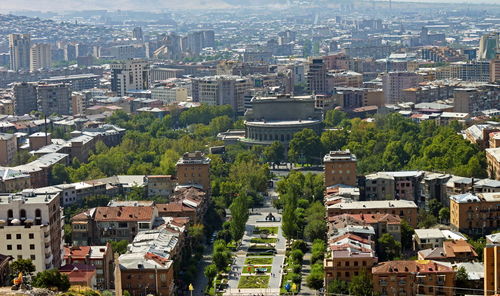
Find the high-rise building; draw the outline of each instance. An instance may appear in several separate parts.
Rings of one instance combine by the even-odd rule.
[[[490,82],[500,82],[500,52],[498,53],[497,53],[495,58],[490,61]]]
[[[10,59],[10,69],[15,71],[24,70],[28,70],[30,67],[30,59],[31,37],[29,34],[10,34],[9,37]]]
[[[0,246],[0,253],[11,256],[17,259],[31,259],[35,267],[37,272],[60,267],[63,255],[63,222],[63,214],[60,205],[60,193],[36,193],[32,190],[27,190],[23,192],[15,194],[0,194],[0,201],[1,206],[0,213],[0,236],[3,242]]]
[[[486,236],[486,246],[484,250],[484,296],[493,295],[500,295],[500,234],[492,234]]]
[[[343,151],[331,151],[326,155],[325,155],[323,160],[325,169],[324,167],[325,186],[327,187],[338,184],[342,184],[352,186],[357,186],[356,174],[357,160],[355,155],[351,154],[349,150]]]
[[[37,103],[36,83],[31,83],[23,82],[14,84],[13,88],[15,107],[15,115],[21,115],[28,114],[32,111],[38,110]]]
[[[67,61],[71,61],[76,60],[76,46],[77,45],[69,43],[71,44],[66,44],[64,47],[64,60]]]
[[[132,32],[132,35],[133,39],[137,40],[141,40],[142,42],[143,38],[143,32],[141,27],[135,27]]]
[[[416,87],[422,80],[421,76],[415,73],[411,72],[389,72],[383,74],[383,88],[385,99],[386,104],[393,104],[401,101],[403,96],[403,90],[409,88]]]
[[[486,35],[481,36],[479,47],[478,59],[481,60],[490,60],[495,58],[500,45],[499,42],[499,34],[498,32],[494,32]]]
[[[201,185],[205,191],[210,191],[210,159],[201,152],[199,151],[189,153],[185,153],[178,161],[176,165],[176,173],[178,184],[183,185]]]
[[[124,96],[127,90],[145,90],[149,88],[150,80],[150,70],[148,62],[140,59],[131,59],[118,64],[112,64],[111,69],[112,73],[111,86],[112,91],[116,92],[120,96]]]
[[[71,114],[71,93],[70,86],[66,84],[39,84],[37,87],[37,95],[39,110],[48,116],[54,113],[61,115],[67,115]]]
[[[327,94],[327,81],[326,76],[327,72],[326,65],[322,58],[313,58],[308,65],[307,76],[307,82],[308,88],[310,92],[314,92],[316,94]]]
[[[245,93],[250,87],[250,83],[248,79],[237,76],[231,76],[222,75],[218,76],[211,76],[193,79],[192,82],[192,95],[193,101],[204,103],[210,105],[231,105],[236,112],[243,113],[245,109],[244,106],[244,97]]]
[[[15,135],[14,134],[4,133],[0,133],[0,165],[7,165],[11,162],[15,155],[17,151],[17,139]]]
[[[51,48],[50,44],[34,44],[30,50],[30,73],[42,69],[47,69],[51,67],[52,59]]]

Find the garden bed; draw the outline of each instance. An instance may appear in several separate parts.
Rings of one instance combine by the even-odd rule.
[[[253,232],[255,234],[259,234],[264,231],[265,232],[267,231],[269,235],[277,235],[278,231],[278,227],[256,227]]]
[[[270,276],[242,276],[240,279],[238,286],[239,289],[251,289],[268,288]]]
[[[270,273],[271,271],[271,266],[255,266],[251,265],[253,266],[244,266],[242,270],[242,273],[245,274],[251,274],[256,273],[255,269],[258,268],[263,268],[268,269],[263,273]]]
[[[252,243],[275,243],[277,242],[277,238],[253,238],[249,241]]]
[[[272,257],[267,258],[265,257],[261,257],[253,258],[255,257],[246,258],[244,265],[272,265],[273,259]]]

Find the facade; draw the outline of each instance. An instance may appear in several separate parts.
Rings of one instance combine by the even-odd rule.
[[[72,238],[74,245],[82,246],[95,245],[101,245],[111,241],[127,240],[131,242],[139,231],[144,230],[152,229],[156,217],[158,217],[158,212],[155,206],[144,206],[140,207],[134,206],[118,206],[114,207],[100,207],[94,208],[76,215],[71,218],[72,230]]]
[[[488,166],[487,171],[489,178],[493,179],[500,180],[500,148],[489,148],[485,150],[486,152],[486,156],[487,164]]]
[[[182,69],[168,68],[158,67],[154,67],[156,68],[151,68],[150,72],[151,74],[151,81],[161,81],[173,78],[181,78],[185,71]]]
[[[491,90],[487,88],[458,88],[454,90],[454,111],[458,112],[475,114],[479,114],[480,112],[485,110],[499,107],[500,96],[500,92],[497,90]]]
[[[308,64],[307,74],[306,75],[308,90],[315,94],[327,94],[328,91],[327,86],[327,69],[325,64],[322,58],[312,58]]]
[[[417,260],[413,261],[394,261],[382,262],[372,268],[372,278],[374,293],[385,296],[414,295],[443,295],[450,296],[454,295],[454,289],[455,271],[450,267],[438,262],[427,260]]]
[[[499,39],[499,35],[498,31],[493,33],[488,34],[481,36],[481,37],[479,45],[478,58],[481,60],[490,60],[494,58],[495,58],[498,49],[500,45]]]
[[[176,175],[179,185],[201,185],[204,190],[210,191],[210,159],[206,157],[202,152],[198,151],[190,153],[185,153],[178,161],[176,165]]]
[[[13,91],[15,104],[15,115],[21,115],[28,114],[32,111],[38,110],[37,100],[37,96],[36,83],[31,83],[24,82],[20,83],[15,83],[13,87]]]
[[[111,64],[111,90],[115,92],[120,96],[124,96],[128,90],[148,90],[150,83],[150,74],[149,63],[143,60],[137,59],[131,59],[118,64]]]
[[[321,111],[315,108],[315,102],[313,98],[309,96],[294,97],[289,95],[280,95],[275,97],[254,97],[251,102],[251,107],[245,114],[245,139],[241,140],[246,144],[253,145],[269,145],[276,141],[280,142],[287,148],[294,134],[306,128],[311,129],[319,134],[321,131]]]
[[[435,260],[443,262],[457,263],[464,262],[472,262],[476,260],[478,255],[475,250],[467,241],[463,239],[457,240],[450,240],[444,241],[442,247],[438,247],[426,249],[422,250],[418,252],[418,260]]]
[[[324,169],[325,185],[327,187],[338,184],[342,184],[352,186],[357,186],[356,173],[356,168],[357,160],[355,155],[351,154],[349,150],[344,151],[330,151],[329,154],[325,155],[323,161],[324,165]]]
[[[114,265],[113,254],[110,243],[103,246],[78,246],[64,247],[64,264],[83,264],[95,267],[96,271],[96,288],[100,290],[105,290],[113,288],[113,277]]]
[[[41,69],[50,69],[52,62],[52,57],[51,48],[50,44],[33,44],[30,49],[30,72],[34,72]]]
[[[9,37],[10,59],[10,69],[14,71],[25,70],[29,70],[30,66],[30,59],[31,37],[29,34],[10,34]]]
[[[386,104],[394,104],[403,101],[403,90],[410,88],[416,87],[422,80],[421,76],[413,72],[391,72],[383,74],[383,88],[385,99]]]
[[[175,177],[171,175],[150,175],[152,176],[145,175],[145,181],[147,185],[147,195],[151,197],[159,196],[162,197],[169,197],[174,191],[177,181]]]
[[[343,202],[327,206],[327,217],[331,217],[343,214],[389,214],[396,215],[405,220],[413,227],[416,227],[417,223],[417,217],[418,207],[413,201],[399,200],[395,200],[389,201],[382,200],[378,201],[363,201]]]
[[[500,53],[497,53],[495,57],[495,58],[490,61],[490,82],[500,82]]]
[[[450,196],[450,223],[453,230],[459,231],[468,234],[484,234],[492,232],[500,227],[499,212],[498,204],[500,201],[500,195],[497,193],[467,193],[463,194]]]
[[[498,234],[486,235],[486,246],[483,253],[484,259],[484,296],[492,295],[496,295],[500,294],[500,235]]]
[[[250,88],[250,82],[247,78],[243,78],[239,76],[232,76],[222,75],[220,76],[211,76],[200,78],[196,78],[192,80],[192,98],[194,102],[198,102],[214,106],[217,105],[231,105],[234,111],[241,113],[245,112],[244,103],[245,92]]]
[[[395,194],[395,181],[394,176],[387,174],[383,172],[373,174],[367,175],[366,174],[364,182],[364,191],[366,200],[394,200]]]
[[[42,112],[48,116],[54,113],[61,115],[69,115],[71,111],[71,91],[69,86],[65,84],[39,84],[37,87],[38,110]]]
[[[60,196],[58,193],[54,194],[39,194],[31,191],[21,193],[0,195],[0,221],[2,224],[0,230],[0,236],[4,243],[0,244],[0,254],[9,255],[16,259],[22,258],[32,260],[37,272],[60,267],[62,262],[63,254],[63,214],[60,205]]]
[[[41,80],[42,82],[50,84],[57,84],[62,83],[66,84],[70,86],[71,91],[80,91],[88,89],[98,88],[100,85],[100,76],[93,74],[77,74],[75,75],[59,76],[55,76]]]
[[[168,105],[177,102],[182,102],[187,101],[188,97],[188,90],[186,87],[170,86],[162,86],[151,89],[151,99],[161,101],[163,104]]]
[[[17,139],[15,135],[14,134],[0,133],[0,165],[6,165],[10,163],[13,159],[14,157],[17,152]]]
[[[326,76],[327,90],[328,93],[333,92],[334,89],[338,87],[348,87],[357,88],[362,86],[363,82],[363,75],[359,73],[353,71],[335,70],[329,70]]]

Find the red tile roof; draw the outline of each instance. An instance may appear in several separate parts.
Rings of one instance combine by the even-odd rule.
[[[424,273],[434,273],[449,272],[453,272],[452,268],[434,261],[428,260],[418,260],[412,261],[389,261],[380,263],[376,266],[372,268],[372,274],[383,274],[388,273],[392,274],[417,273],[415,272]]]
[[[158,208],[158,212],[160,213],[171,212],[193,212],[197,211],[193,208],[186,206],[181,202],[170,202],[172,203],[162,204],[157,204],[156,207]]]
[[[70,256],[74,259],[85,259],[91,252],[91,247],[89,246],[75,246],[71,247],[64,247],[64,257],[66,258]]]
[[[154,207],[142,207],[124,206],[122,207],[100,207],[96,208],[95,221],[101,222],[108,221],[143,221],[152,220],[154,212]]]

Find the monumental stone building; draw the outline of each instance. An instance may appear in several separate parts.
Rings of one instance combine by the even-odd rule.
[[[250,145],[269,145],[275,141],[280,141],[286,148],[294,134],[306,128],[312,129],[319,134],[321,130],[321,110],[315,108],[315,101],[313,97],[307,96],[293,97],[289,95],[280,95],[273,97],[254,97],[251,102],[251,108],[246,111],[245,116],[245,137],[242,141]]]

